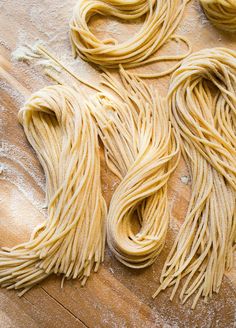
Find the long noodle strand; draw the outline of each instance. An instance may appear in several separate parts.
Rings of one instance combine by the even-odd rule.
[[[222,281],[224,272],[233,267],[233,252],[236,240],[236,89],[236,53],[231,50],[222,48],[204,49],[184,60],[180,68],[173,74],[168,95],[168,99],[172,114],[172,121],[176,132],[181,142],[182,151],[192,177],[192,194],[186,217],[164,266],[161,278],[161,284],[154,297],[162,290],[169,286],[175,285],[170,299],[172,299],[183,277],[186,278],[180,294],[180,299],[183,303],[194,293],[193,309],[196,305],[198,300],[202,296],[207,300],[214,292],[218,294]]]
[[[188,56],[191,51],[190,43],[184,37],[173,35],[183,16],[186,5],[190,0],[106,0],[79,0],[74,10],[70,25],[70,35],[73,52],[75,56],[78,55],[85,60],[106,68],[117,68],[121,64],[125,69],[137,67],[154,62],[165,61],[178,61]],[[139,31],[132,37],[126,41],[119,43],[113,38],[102,40],[98,39],[90,30],[88,25],[91,18],[96,14],[111,16],[131,22],[138,18],[145,17],[144,23]],[[172,39],[184,42],[189,49],[187,54],[167,56],[153,56],[167,41]],[[180,65],[178,64],[164,72],[150,74],[134,73],[140,77],[147,78],[163,76],[170,73]]]
[[[172,132],[166,108],[161,100],[140,80],[121,69],[120,75],[122,83],[108,74],[104,75],[105,79],[104,83],[108,88],[116,93],[114,97],[109,94],[99,94],[95,96],[91,109],[99,128],[99,134],[104,145],[107,163],[110,169],[120,178],[121,182],[115,191],[111,200],[107,221],[107,231],[108,245],[118,260],[130,268],[142,268],[152,264],[162,249],[164,245],[169,222],[169,211],[167,197],[167,181],[178,163],[179,149]]]
[[[211,22],[218,28],[225,31],[232,32],[236,32],[236,1],[234,0],[200,0],[202,6],[206,15]]]
[[[19,112],[19,119],[24,128],[27,138],[35,150],[46,175],[46,196],[48,203],[48,217],[46,221],[34,230],[29,241],[12,248],[4,248],[0,253],[0,285],[9,289],[23,289],[22,294],[34,285],[52,273],[62,274],[64,278],[79,278],[84,285],[92,269],[96,271],[104,255],[106,205],[101,193],[100,170],[99,150],[97,132],[92,118],[80,95],[71,88],[66,86],[51,86],[43,89],[33,95]]]

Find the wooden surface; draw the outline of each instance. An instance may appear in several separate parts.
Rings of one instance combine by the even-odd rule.
[[[59,327],[135,327],[139,328],[158,327],[220,327],[225,328],[235,327],[235,271],[228,272],[224,279],[220,293],[206,304],[200,301],[195,311],[190,309],[191,302],[180,306],[177,296],[173,302],[169,302],[170,290],[162,293],[154,300],[150,297],[157,288],[161,269],[179,226],[185,214],[191,190],[190,184],[185,185],[180,178],[189,175],[182,161],[169,184],[170,205],[172,210],[171,227],[167,239],[166,247],[153,266],[147,269],[138,271],[128,269],[116,261],[107,249],[105,261],[97,274],[93,274],[84,288],[81,288],[78,281],[68,281],[61,290],[59,277],[52,276],[19,299],[15,291],[0,290],[0,328]],[[81,76],[91,81],[99,81],[99,73],[88,64],[71,58],[68,37],[68,21],[76,0],[23,0],[0,0],[0,74],[1,146],[0,203],[0,245],[9,246],[27,240],[33,227],[44,219],[46,212],[44,205],[44,176],[34,152],[29,145],[17,120],[17,112],[30,93],[50,83],[36,64],[29,65],[11,60],[17,56],[12,53],[26,42],[32,44],[39,39],[45,41],[49,49],[70,66]],[[202,48],[218,46],[226,46],[236,50],[236,38],[215,30],[205,18],[197,1],[192,0],[188,7],[183,21],[177,32],[188,37],[192,43],[194,51]],[[124,40],[138,29],[140,21],[133,25],[125,25],[118,21],[99,18],[93,19],[93,27],[99,36],[113,35],[120,40]],[[117,183],[103,164],[102,178],[104,194],[108,202]],[[169,79],[161,79],[157,81],[151,81],[163,95],[166,91]],[[176,53],[185,49],[180,46],[173,44],[166,47],[165,52]],[[145,70],[161,69],[165,66],[155,65]]]

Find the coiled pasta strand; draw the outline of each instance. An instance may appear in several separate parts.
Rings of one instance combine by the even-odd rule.
[[[121,69],[120,74],[122,84],[109,74],[104,75],[105,80],[104,84],[111,90],[116,93],[116,97],[109,94],[99,94],[94,97],[93,103],[90,107],[99,128],[99,134],[105,149],[106,160],[109,167],[121,180],[112,197],[107,220],[107,234],[108,244],[117,259],[128,267],[137,268],[142,268],[152,264],[162,249],[164,245],[169,222],[169,211],[167,199],[167,182],[171,174],[178,164],[179,147],[172,132],[166,108],[159,96],[154,96],[154,92],[147,87],[141,80]]]
[[[168,95],[168,99],[172,114],[172,122],[181,142],[182,152],[188,165],[192,178],[192,195],[186,217],[164,266],[161,278],[161,284],[154,297],[162,290],[169,286],[174,286],[171,298],[173,298],[182,278],[186,278],[179,297],[183,303],[194,293],[193,309],[201,295],[206,300],[219,291],[225,271],[233,267],[233,255],[236,239],[236,108],[236,53],[230,49],[216,48],[203,50],[192,55],[184,60],[180,68],[173,74]]]
[[[150,63],[162,61],[178,61],[186,57],[191,51],[190,45],[186,38],[174,35],[176,29],[182,18],[186,4],[191,0],[130,0],[132,1],[120,0],[109,1],[107,0],[79,0],[74,10],[70,25],[70,37],[74,56],[79,55],[82,59],[96,64],[103,68],[117,68],[121,64],[125,69],[138,67]],[[90,30],[88,25],[91,18],[96,14],[111,16],[125,20],[132,21],[138,18],[145,16],[144,23],[138,32],[131,38],[119,44],[116,39],[112,38],[101,40],[96,37]],[[184,42],[189,49],[186,54],[165,56],[152,56],[170,39]],[[136,76],[146,78],[159,77],[170,73],[180,65],[178,64],[173,67],[163,72],[146,74],[135,72]]]
[[[62,274],[64,278],[79,278],[83,285],[93,269],[97,270],[100,262],[103,261],[104,252],[106,205],[101,193],[99,149],[97,131],[88,109],[79,93],[64,85],[47,87],[32,95],[23,108],[19,111],[19,119],[24,128],[27,138],[35,150],[46,175],[46,183],[48,207],[48,217],[46,221],[34,230],[29,241],[11,248],[4,248],[0,253],[0,285],[9,289],[23,289],[21,295],[34,285],[52,273]]]
[[[200,0],[202,6],[206,15],[211,22],[218,28],[225,31],[232,32],[236,32],[236,1],[234,0]]]

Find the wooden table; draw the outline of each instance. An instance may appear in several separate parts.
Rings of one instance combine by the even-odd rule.
[[[84,288],[81,288],[78,281],[68,281],[61,290],[59,277],[52,276],[19,299],[15,291],[0,290],[0,328],[58,327],[135,327],[139,328],[158,327],[235,327],[235,293],[236,275],[234,270],[226,274],[220,293],[206,304],[201,300],[194,311],[190,309],[191,303],[180,305],[177,296],[173,302],[169,302],[170,290],[162,293],[153,301],[151,295],[157,288],[161,269],[179,226],[185,215],[192,186],[182,183],[181,177],[188,174],[183,160],[169,183],[169,195],[172,212],[171,227],[165,248],[152,267],[138,271],[128,269],[116,261],[107,249],[104,263],[97,274],[93,274]],[[73,61],[68,38],[68,22],[76,0],[23,0],[0,0],[0,87],[1,133],[2,147],[1,152],[0,197],[0,245],[12,246],[19,242],[26,241],[35,225],[42,221],[46,213],[44,206],[44,192],[45,186],[44,175],[33,150],[28,143],[22,129],[17,120],[17,112],[30,93],[52,82],[46,78],[43,72],[35,63],[29,65],[11,60],[12,54],[15,59],[20,48],[25,42],[32,44],[39,39],[47,43],[47,47],[82,77],[94,82],[99,81],[99,73],[95,68],[79,59]],[[202,48],[218,46],[226,46],[236,50],[236,38],[214,29],[204,16],[197,0],[192,0],[186,11],[184,19],[177,32],[186,36],[191,40],[194,51]],[[132,25],[126,25],[119,22],[99,17],[93,20],[93,27],[99,36],[112,35],[123,41],[137,30],[139,23]],[[116,184],[114,179],[103,163],[102,177],[104,194],[108,203]],[[167,91],[168,78],[148,82],[154,84],[162,95]],[[170,44],[162,52],[175,53],[185,50],[181,45]],[[163,69],[164,65],[154,65],[154,69]]]

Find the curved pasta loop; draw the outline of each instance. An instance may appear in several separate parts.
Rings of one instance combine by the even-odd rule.
[[[183,37],[176,36],[173,34],[181,20],[186,4],[191,0],[134,0],[130,1],[122,0],[111,1],[105,0],[79,0],[74,10],[70,25],[70,35],[73,52],[75,56],[78,55],[83,59],[89,62],[95,63],[101,67],[112,68],[117,68],[120,64],[127,69],[136,67],[158,61],[178,61],[184,58],[191,52],[191,48],[187,40]],[[91,18],[96,14],[111,16],[131,22],[138,18],[145,16],[145,19],[141,28],[135,35],[126,41],[118,43],[116,39],[112,38],[101,40],[93,34],[88,25]],[[186,44],[189,49],[187,53],[182,55],[164,56],[152,56],[170,39],[180,40]],[[145,78],[164,76],[176,69],[176,65],[165,72],[149,74],[136,73],[137,76]]]
[[[211,22],[218,28],[229,32],[236,32],[236,1],[234,0],[200,0],[202,6],[206,15]]]
[[[83,285],[93,268],[97,269],[104,256],[106,205],[101,193],[99,152],[97,131],[88,109],[80,95],[71,88],[66,86],[49,86],[32,95],[19,114],[19,119],[24,128],[27,138],[35,150],[46,175],[46,184],[48,207],[48,218],[42,225],[36,228],[28,242],[19,245],[11,249],[5,248],[0,253],[0,286],[12,289],[23,289],[22,294],[51,273],[62,274],[64,278],[79,278]]]
[[[169,90],[168,99],[172,112],[172,122],[181,142],[182,151],[189,168],[192,179],[192,194],[186,217],[164,266],[161,278],[161,286],[154,295],[154,297],[163,289],[169,286],[174,286],[171,298],[172,299],[183,277],[186,278],[179,298],[184,303],[191,295],[195,294],[193,309],[201,295],[206,299],[219,291],[225,271],[233,267],[233,252],[236,240],[236,119],[236,53],[231,50],[222,48],[204,49],[184,60],[181,66],[173,75]]]
[[[167,199],[167,182],[170,175],[177,166],[179,154],[179,148],[170,125],[167,108],[162,100],[140,80],[121,69],[120,76],[122,83],[108,74],[104,75],[104,84],[117,95],[113,96],[100,93],[94,97],[90,107],[99,128],[99,133],[105,149],[106,160],[109,167],[121,180],[119,185],[115,191],[111,200],[107,221],[107,233],[108,245],[118,260],[130,268],[142,268],[152,264],[162,249],[164,245],[169,222],[169,211]]]

